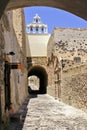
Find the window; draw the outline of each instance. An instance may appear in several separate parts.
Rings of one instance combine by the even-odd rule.
[[[30,31],[33,31],[33,29],[34,28],[30,27]]]
[[[38,27],[36,27],[36,31],[38,31]]]
[[[44,29],[42,26],[42,31],[43,33]]]
[[[81,62],[81,58],[79,57],[74,57],[74,61],[77,63]]]
[[[36,23],[38,23],[38,19],[36,19]]]

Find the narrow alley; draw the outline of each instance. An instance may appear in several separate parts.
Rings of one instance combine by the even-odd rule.
[[[37,1],[27,0],[10,0],[1,0],[0,5],[0,130],[87,130],[87,34],[87,28],[81,26],[81,28],[77,26],[78,27],[67,28],[67,26],[63,27],[59,25],[59,19],[64,17],[59,15],[55,21],[52,15],[54,16],[53,9],[57,10],[61,9],[68,12],[78,16],[84,20],[87,20],[87,10],[86,6],[87,4],[86,0],[82,4],[81,0],[74,2],[69,2],[66,0],[56,0],[58,1],[52,0],[50,2],[46,0],[42,1],[38,0]],[[30,20],[30,11],[27,10],[27,17],[26,14],[25,7],[34,7],[39,9],[38,5],[43,9],[45,9],[42,14],[42,20],[39,14],[41,15],[41,11],[38,12],[36,8],[35,10],[34,8],[35,14],[32,18],[31,22],[26,20]],[[49,26],[47,21],[54,23],[53,28],[51,32],[48,30],[52,28]],[[44,16],[45,12],[46,12],[48,20],[45,22],[46,15]],[[71,20],[71,15],[66,23],[71,23],[69,20]],[[46,11],[50,9],[50,15]],[[81,25],[78,19],[77,25]],[[62,22],[65,24],[65,18]],[[58,22],[58,25],[54,24],[56,22]],[[51,15],[51,19],[49,16]],[[73,23],[74,21],[72,17]]]

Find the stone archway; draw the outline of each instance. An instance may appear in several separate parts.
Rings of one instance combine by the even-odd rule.
[[[34,66],[30,68],[28,73],[28,77],[33,76],[34,75],[38,77],[40,81],[39,86],[39,91],[35,92],[41,94],[45,94],[47,91],[48,79],[48,75],[44,67],[40,66]]]
[[[5,9],[8,10],[19,8],[31,6],[45,6],[57,8],[70,12],[86,20],[87,20],[87,9],[86,4],[87,6],[87,1],[85,0],[81,1],[83,0],[73,0],[75,1],[69,0],[70,1],[64,0],[60,0],[54,1],[56,0],[50,0],[50,2],[47,0],[41,1],[43,0],[38,0],[34,1],[34,0],[33,1],[31,0],[27,1],[29,0],[18,0],[20,1],[16,0],[1,0],[0,5],[0,18]]]

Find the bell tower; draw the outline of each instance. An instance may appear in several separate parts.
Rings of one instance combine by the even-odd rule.
[[[48,34],[48,26],[47,25],[42,23],[41,20],[40,16],[37,14],[33,17],[33,22],[27,25],[27,33],[32,34]]]

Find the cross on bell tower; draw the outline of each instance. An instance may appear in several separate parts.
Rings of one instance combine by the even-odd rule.
[[[32,34],[47,34],[48,32],[48,26],[47,25],[42,23],[41,20],[40,16],[37,14],[33,17],[33,22],[27,25],[27,33]]]

